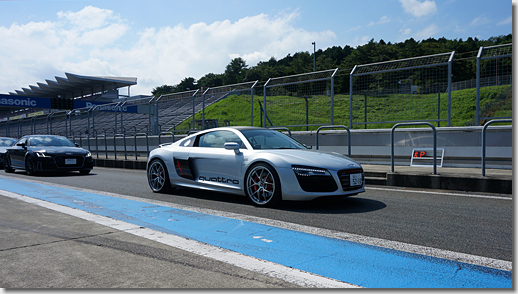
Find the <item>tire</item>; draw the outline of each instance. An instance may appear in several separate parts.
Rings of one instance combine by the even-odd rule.
[[[10,157],[6,154],[4,157],[4,171],[7,173],[12,173],[16,170],[11,167]]]
[[[257,163],[250,168],[245,177],[245,192],[248,197],[255,206],[264,207],[272,207],[279,203],[282,198],[281,186],[279,178],[273,167],[265,163]]]
[[[37,174],[37,173],[35,170],[35,166],[33,158],[31,156],[27,156],[25,162],[25,166],[26,174],[30,176],[33,176]]]
[[[175,189],[171,185],[168,173],[166,166],[162,160],[158,159],[153,159],[149,165],[147,171],[148,183],[152,191],[158,193],[165,193],[173,191]]]
[[[86,175],[90,173],[92,171],[90,170],[82,170],[78,172],[82,175]]]

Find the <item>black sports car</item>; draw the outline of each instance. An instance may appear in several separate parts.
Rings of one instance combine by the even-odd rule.
[[[12,138],[4,137],[0,137],[0,168],[3,168],[4,155],[6,151],[7,148],[12,146],[16,143],[16,139]]]
[[[89,151],[79,147],[79,145],[75,144],[65,137],[53,135],[30,135],[22,137],[14,146],[7,149],[4,160],[4,171],[9,173],[17,169],[25,170],[28,175],[32,175],[46,171],[78,171],[82,174],[88,174],[93,168],[93,159]]]

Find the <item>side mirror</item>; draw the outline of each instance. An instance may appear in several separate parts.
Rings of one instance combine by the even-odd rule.
[[[77,147],[79,147],[81,146],[77,143],[75,143],[73,144]]]
[[[240,150],[240,144],[233,142],[228,142],[224,144],[224,148],[227,150],[234,150],[235,154],[239,154],[240,153],[239,148]]]
[[[17,143],[16,146],[21,146],[19,147],[25,148],[26,146],[26,144],[24,143]]]

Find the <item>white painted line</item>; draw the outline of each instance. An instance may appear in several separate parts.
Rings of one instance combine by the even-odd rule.
[[[275,278],[306,288],[361,288],[361,287],[329,278],[317,275],[264,260],[259,259],[221,248],[192,240],[146,228],[76,209],[33,198],[8,191],[0,190],[0,194],[15,199],[23,201],[73,216],[102,225],[164,244],[170,246],[239,267]]]
[[[491,199],[508,200],[513,200],[512,196],[506,197],[498,196],[484,195],[456,193],[442,192],[430,191],[426,191],[420,190],[417,188],[399,189],[401,188],[391,188],[369,187],[365,187],[366,191],[369,190],[393,191],[402,192],[415,193],[430,194],[437,195],[458,196],[462,197],[483,198]]]

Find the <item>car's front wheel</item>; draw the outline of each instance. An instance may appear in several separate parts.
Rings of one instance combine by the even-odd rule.
[[[254,205],[265,207],[271,207],[277,204],[281,199],[281,189],[279,177],[273,167],[265,163],[257,163],[252,166],[246,175],[245,180],[245,192]]]
[[[31,156],[27,156],[26,160],[25,161],[25,166],[26,174],[30,176],[36,175],[35,166],[35,164],[33,159]]]
[[[153,192],[162,193],[170,192],[175,189],[171,185],[169,178],[168,172],[164,162],[159,159],[154,159],[149,165],[147,171],[148,183]]]
[[[10,160],[10,158],[7,153],[4,158],[4,171],[7,173],[12,173],[16,170],[12,168]]]

